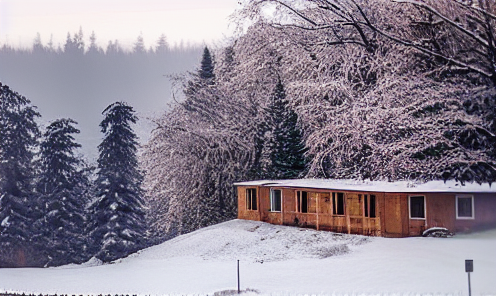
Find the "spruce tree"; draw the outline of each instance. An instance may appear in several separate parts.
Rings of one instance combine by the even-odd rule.
[[[305,150],[301,132],[298,126],[298,117],[287,101],[284,86],[279,78],[270,100],[270,104],[267,110],[267,127],[266,137],[262,154],[262,170],[266,178],[275,179],[288,179],[301,177],[305,169],[305,158],[304,154]]]
[[[38,215],[36,203],[32,185],[34,174],[33,158],[39,132],[38,126],[35,119],[40,116],[29,100],[12,90],[6,85],[0,84],[0,267],[15,266],[36,265],[36,255],[33,251],[31,238],[35,231],[32,226],[34,220]]]
[[[199,78],[204,81],[208,84],[214,84],[215,80],[214,67],[213,60],[209,50],[207,47],[205,47],[203,53],[202,57],[201,64],[198,74]]]
[[[85,207],[86,201],[84,184],[86,184],[84,174],[78,170],[82,164],[80,159],[73,152],[82,145],[76,143],[72,135],[80,132],[75,126],[76,122],[70,119],[60,119],[54,121],[47,127],[41,147],[40,156],[40,167],[41,171],[38,186],[43,215],[37,224],[42,231],[37,240],[39,247],[46,249],[47,265],[51,266],[72,263],[81,263],[85,258],[86,247],[84,234],[85,220]]]
[[[196,73],[192,73],[190,79],[185,86],[184,93],[186,98],[183,104],[184,108],[188,111],[197,113],[207,118],[209,117],[209,109],[213,108],[215,101],[210,98],[215,97],[206,93],[215,92],[215,81],[214,64],[213,59],[208,48],[205,46],[203,53],[200,67]]]
[[[104,138],[102,142],[98,147],[99,151],[96,191],[97,196],[90,206],[91,217],[90,235],[94,244],[93,251],[96,257],[106,263],[126,256],[138,250],[144,246],[144,239],[146,231],[141,187],[142,175],[138,169],[137,152],[137,137],[130,126],[137,121],[133,108],[122,102],[117,102],[108,106],[103,112],[104,118],[100,125]]]

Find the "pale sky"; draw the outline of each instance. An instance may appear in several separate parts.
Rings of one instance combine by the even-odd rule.
[[[130,48],[140,34],[143,36],[146,46],[154,45],[162,33],[166,35],[169,43],[173,45],[182,41],[196,43],[205,43],[219,42],[230,35],[233,29],[233,25],[229,26],[228,16],[233,13],[239,5],[237,0],[0,0],[0,45],[6,43],[16,47],[30,47],[36,35],[40,32],[42,44],[47,44],[52,34],[54,44],[63,46],[68,32],[72,35],[82,27],[86,44],[92,31],[96,34],[98,44],[105,48],[109,40],[118,39],[122,46]]]

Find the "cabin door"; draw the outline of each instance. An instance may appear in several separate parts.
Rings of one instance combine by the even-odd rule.
[[[364,221],[363,216],[363,198],[362,194],[348,193],[346,200],[346,205],[348,221],[348,233],[363,234],[363,225]]]
[[[389,234],[401,235],[402,233],[401,205],[401,200],[399,195],[385,195],[385,232]]]

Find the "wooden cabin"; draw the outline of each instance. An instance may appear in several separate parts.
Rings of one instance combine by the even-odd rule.
[[[411,182],[394,182],[314,179],[300,179],[296,180],[254,181],[236,183],[238,195],[238,219],[262,221],[274,224],[298,226],[344,233],[389,237],[419,236],[427,229],[434,227],[442,227],[456,233],[482,228],[496,227],[496,185],[467,183],[463,185],[454,181],[433,181],[421,184],[415,184]]]

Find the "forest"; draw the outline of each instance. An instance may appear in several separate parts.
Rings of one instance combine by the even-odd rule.
[[[261,179],[310,178],[340,178],[419,182],[454,179],[462,182],[493,183],[496,179],[496,7],[492,1],[376,0],[247,0],[233,21],[239,26],[239,35],[226,47],[204,49],[197,70],[171,77],[175,90],[175,102],[154,120],[155,127],[149,141],[138,150],[129,125],[122,130],[129,133],[129,140],[119,144],[124,150],[110,153],[101,149],[117,147],[104,141],[99,146],[100,155],[94,178],[88,178],[86,211],[94,214],[87,217],[93,236],[82,234],[93,248],[82,246],[74,249],[93,249],[87,253],[107,261],[126,255],[146,245],[158,243],[168,238],[237,217],[237,203],[233,182]],[[50,201],[38,203],[46,207],[53,202],[62,208],[66,199],[60,197],[63,181],[48,192],[39,189],[40,177],[31,176],[35,158],[37,131],[35,127],[21,132],[5,132],[21,118],[30,122],[37,114],[26,99],[2,85],[2,138],[16,141],[26,157],[13,159],[8,141],[2,141],[0,171],[0,220],[1,262],[10,256],[6,250],[19,251],[19,241],[32,238],[23,232],[29,223],[21,217],[37,216],[23,211],[30,202],[47,197]],[[125,123],[135,122],[131,107],[121,102],[105,108],[106,117],[100,125],[108,141],[116,140],[111,131],[118,126],[106,120],[115,106],[126,109]],[[120,229],[114,222],[117,217],[130,223]],[[54,239],[53,231],[39,237],[51,237],[56,244],[67,239]],[[128,189],[123,195],[111,193],[115,188]],[[123,165],[129,166],[129,173],[115,169]],[[19,107],[6,104],[14,96]],[[84,176],[84,170],[77,169],[77,176]],[[137,240],[120,240],[116,238],[133,237]],[[46,172],[43,161],[37,167]],[[18,232],[10,232],[14,224]],[[118,216],[122,212],[132,215]]]
[[[156,40],[144,40],[142,36],[137,36],[133,45],[127,48],[118,40],[109,41],[103,48],[104,42],[98,36],[98,32],[86,33],[82,28],[78,31],[68,33],[64,43],[60,45],[41,35],[36,35],[31,48],[19,48],[6,44],[0,44],[0,81],[28,97],[43,115],[40,121],[41,125],[61,117],[69,117],[76,121],[81,131],[76,137],[82,146],[81,151],[90,161],[94,161],[98,155],[96,147],[101,139],[98,127],[100,112],[111,103],[122,100],[132,105],[139,116],[144,119],[139,121],[136,132],[145,141],[152,128],[146,118],[168,107],[170,101],[171,85],[169,75],[189,70],[198,64],[203,46],[195,44],[182,43],[172,46],[164,34]]]

